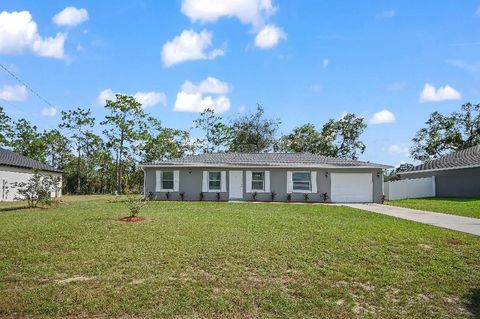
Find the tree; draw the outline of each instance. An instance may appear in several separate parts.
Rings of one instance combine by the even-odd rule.
[[[177,129],[167,128],[159,128],[158,132],[155,136],[150,136],[142,147],[142,162],[150,162],[181,157],[187,153],[193,152],[193,146],[190,142],[190,132]]]
[[[365,150],[365,144],[360,140],[360,136],[367,126],[364,122],[364,118],[357,117],[353,114],[349,113],[339,120],[335,120],[331,119],[323,126],[321,134],[326,139],[327,147],[323,155],[348,159],[357,160],[359,153],[362,154]]]
[[[10,142],[9,139],[10,139],[13,132],[13,129],[11,125],[12,120],[11,119],[4,111],[3,107],[0,106],[0,146],[9,146]]]
[[[411,150],[412,157],[417,160],[423,161],[440,157],[450,153],[468,148],[476,145],[480,143],[480,104],[475,104],[467,103],[461,106],[461,111],[452,113],[449,117],[437,112],[433,112],[425,123],[427,127],[420,129],[412,140],[414,144]]]
[[[42,136],[37,130],[37,127],[29,122],[25,119],[21,119],[14,123],[14,127],[10,143],[9,143],[13,150],[15,152],[27,157],[43,162],[45,162],[46,157],[45,146]]]
[[[103,131],[109,141],[109,143],[115,154],[116,178],[116,189],[118,194],[122,194],[122,168],[123,158],[129,156],[132,150],[132,144],[139,141],[144,140],[148,137],[147,124],[147,117],[142,108],[140,103],[136,101],[134,97],[124,95],[120,94],[116,94],[116,100],[107,100],[105,108],[111,112],[101,124],[110,126]]]
[[[66,111],[62,111],[62,122],[60,125],[60,127],[67,130],[70,136],[70,140],[72,141],[77,152],[77,163],[76,167],[77,183],[76,192],[80,195],[82,187],[81,180],[81,167],[83,150],[87,143],[87,135],[91,130],[94,124],[94,119],[91,115],[90,109],[77,108],[77,109]]]
[[[231,128],[233,137],[229,147],[229,151],[236,152],[266,152],[272,150],[275,142],[275,137],[280,121],[279,119],[264,119],[264,108],[260,105],[258,105],[255,113],[245,115],[236,119],[232,123]]]
[[[279,140],[275,147],[276,151],[289,152],[303,153],[320,154],[325,154],[326,150],[330,149],[325,138],[322,134],[322,132],[317,131],[313,124],[305,124],[294,129],[293,132],[287,135],[282,136]]]
[[[201,117],[194,121],[194,127],[203,130],[205,133],[205,139],[203,142],[203,152],[206,153],[219,152],[228,150],[232,140],[233,134],[232,127],[224,123],[222,117],[215,115],[214,110],[210,109],[207,109],[199,115]]]
[[[12,183],[14,188],[16,188],[19,195],[16,199],[22,200],[26,200],[29,207],[32,208],[38,207],[39,204],[50,205],[52,204],[51,195],[52,192],[57,192],[59,189],[60,178],[47,174],[42,174],[37,171],[35,171],[31,178],[26,182],[20,182]]]
[[[46,131],[42,134],[42,138],[44,142],[45,147],[45,151],[47,160],[51,166],[62,169],[71,156],[71,152],[69,147],[70,143],[67,137],[61,134],[59,130],[55,129],[50,131]]]

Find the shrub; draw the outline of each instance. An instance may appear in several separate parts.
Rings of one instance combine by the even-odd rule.
[[[149,201],[153,200],[154,198],[154,193],[153,192],[149,192],[147,198]]]
[[[328,200],[328,195],[325,191],[325,193],[322,193],[322,197],[324,203],[325,202]]]
[[[292,196],[293,195],[289,194],[287,196],[287,201],[289,201],[290,202],[292,198]]]
[[[307,201],[308,201],[309,197],[309,195],[308,194],[304,194],[304,200]]]
[[[27,201],[28,207],[33,208],[37,207],[40,205],[46,206],[50,206],[57,202],[51,198],[51,192],[57,192],[60,188],[60,178],[51,175],[39,173],[38,171],[35,171],[32,177],[26,182],[20,182],[12,183],[13,187],[17,189],[18,195],[14,198]]]
[[[257,192],[253,192],[252,195],[253,200],[256,201],[258,194]]]
[[[185,193],[186,192],[180,192],[180,194],[179,194],[182,201],[184,201]]]
[[[167,200],[169,200],[170,196],[170,192],[166,192],[165,195]]]
[[[271,191],[270,197],[271,195],[271,201],[274,201],[275,197],[276,197],[276,193],[272,192]]]
[[[217,201],[220,201],[221,195],[218,191],[216,194],[216,197]]]
[[[145,199],[138,195],[128,195],[126,201],[124,201],[128,209],[130,214],[129,217],[135,217],[140,213],[142,209],[145,205],[147,203]]]
[[[200,201],[203,201],[204,197],[204,192],[200,192]]]

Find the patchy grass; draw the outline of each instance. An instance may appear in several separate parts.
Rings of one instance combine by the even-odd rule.
[[[152,202],[145,208],[145,221],[137,223],[122,223],[117,219],[128,214],[125,205],[112,197],[98,197],[94,200],[76,198],[50,210],[16,210],[0,212],[0,317],[54,318],[59,317],[164,318],[319,318],[466,318],[478,314],[480,295],[480,238],[461,233],[340,206],[193,202]]]
[[[480,198],[421,198],[419,199],[408,199],[385,202],[389,205],[397,206],[444,213],[471,217],[480,218]]]

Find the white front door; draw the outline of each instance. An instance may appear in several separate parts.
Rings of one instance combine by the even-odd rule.
[[[373,188],[372,173],[331,173],[331,198],[332,202],[373,202]]]
[[[229,199],[243,199],[243,171],[229,171]]]

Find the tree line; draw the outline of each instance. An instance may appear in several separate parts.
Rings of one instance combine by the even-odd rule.
[[[63,192],[76,194],[133,193],[142,191],[143,174],[138,165],[142,163],[177,158],[189,154],[220,152],[304,152],[348,159],[357,159],[365,150],[365,145],[360,138],[367,126],[363,118],[350,113],[339,119],[330,119],[319,129],[309,123],[297,127],[287,134],[279,135],[280,119],[266,117],[262,106],[258,105],[254,112],[241,115],[228,120],[209,109],[200,114],[192,126],[203,133],[203,138],[192,138],[191,131],[164,127],[159,120],[146,113],[139,102],[131,96],[117,94],[114,100],[107,100],[105,106],[108,114],[100,122],[93,116],[90,109],[79,107],[61,112],[61,121],[58,128],[42,132],[25,118],[13,121],[0,106],[0,145],[20,154],[48,164],[63,171]],[[480,142],[479,114],[480,106],[467,103],[455,114],[446,117],[435,111],[427,122],[427,127],[420,130],[413,140],[412,156],[416,159],[434,158],[448,151],[461,149]],[[101,132],[97,129],[98,125],[102,128]]]

